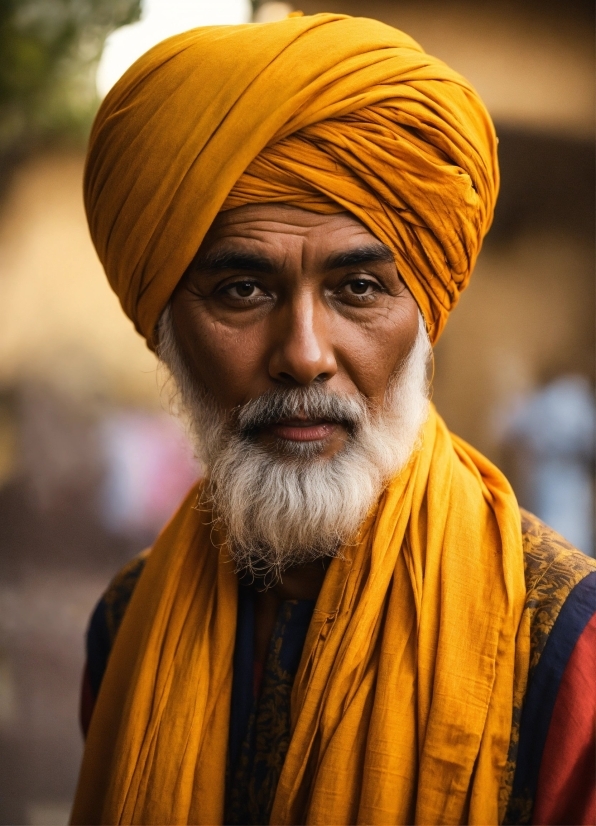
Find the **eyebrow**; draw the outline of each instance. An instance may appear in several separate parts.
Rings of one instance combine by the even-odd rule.
[[[389,247],[381,242],[378,242],[357,247],[353,249],[331,254],[327,259],[325,263],[325,268],[329,270],[374,263],[395,263],[394,255]]]
[[[254,272],[254,271],[273,273],[276,269],[272,261],[268,258],[259,254],[234,250],[228,250],[225,249],[204,254],[198,254],[192,264],[192,270],[206,270],[213,274],[232,269]]]
[[[229,270],[237,270],[249,272],[261,272],[271,274],[275,272],[278,268],[268,257],[246,251],[225,249],[196,255],[191,269],[205,271],[214,274]],[[390,248],[381,242],[376,242],[351,249],[333,253],[328,256],[324,264],[324,269],[331,270],[378,262],[385,263],[394,263],[394,256]]]

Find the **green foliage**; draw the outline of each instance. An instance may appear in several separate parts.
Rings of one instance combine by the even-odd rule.
[[[0,171],[24,153],[43,144],[79,141],[85,137],[98,103],[95,87],[95,70],[107,35],[116,28],[138,19],[140,12],[140,0],[0,0]]]

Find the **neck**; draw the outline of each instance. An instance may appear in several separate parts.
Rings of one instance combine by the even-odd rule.
[[[271,636],[281,603],[286,600],[303,599],[316,600],[321,589],[330,559],[326,558],[293,567],[285,571],[280,581],[267,590],[259,590],[259,581],[256,582],[257,590],[255,602],[255,657],[258,662],[264,664],[269,646]]]
[[[253,582],[257,593],[275,597],[278,601],[291,600],[316,600],[321,589],[327,569],[331,561],[331,557],[326,557],[302,564],[294,565],[286,569],[275,584],[268,584],[265,579],[241,572],[238,578],[248,584]]]
[[[289,568],[283,574],[280,580],[273,588],[275,592],[282,600],[301,599],[316,600],[321,589],[330,560],[328,557]]]

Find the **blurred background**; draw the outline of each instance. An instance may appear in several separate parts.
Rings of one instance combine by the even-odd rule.
[[[88,236],[80,194],[85,140],[100,98],[137,56],[163,37],[196,25],[282,18],[293,8],[288,3],[223,0],[0,0],[0,790],[0,824],[66,824],[82,749],[77,714],[85,626],[94,604],[117,568],[151,542],[199,471],[181,429],[168,414],[168,395],[152,354],[133,330],[108,287]],[[593,3],[580,0],[369,0],[302,0],[297,7],[306,13],[330,11],[374,17],[401,28],[472,81],[487,104],[500,136],[502,188],[495,221],[470,285],[436,349],[434,399],[451,428],[493,459],[510,477],[521,501],[585,552],[593,556],[594,382],[594,79]]]

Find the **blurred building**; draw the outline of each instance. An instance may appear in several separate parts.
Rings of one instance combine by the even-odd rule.
[[[117,566],[149,543],[197,472],[183,434],[166,420],[170,398],[154,358],[123,314],[106,281],[88,236],[81,196],[82,150],[40,152],[16,169],[0,203],[0,719],[0,823],[65,823],[82,750],[76,715],[85,623],[94,602]],[[584,525],[593,518],[593,447],[589,448],[590,404],[568,402],[576,388],[589,400],[594,386],[594,308],[593,9],[584,2],[471,2],[448,0],[372,0],[365,4],[350,0],[307,0],[296,5],[306,13],[333,11],[376,17],[404,30],[471,80],[491,110],[500,138],[502,189],[495,220],[473,278],[436,349],[434,400],[451,428],[487,454],[508,472],[522,503],[550,518],[555,480],[567,479],[564,492],[583,490],[570,499],[556,492],[553,501],[563,503],[562,525],[581,509]],[[555,435],[574,432],[564,456]],[[588,527],[581,549],[593,553],[593,534]]]

